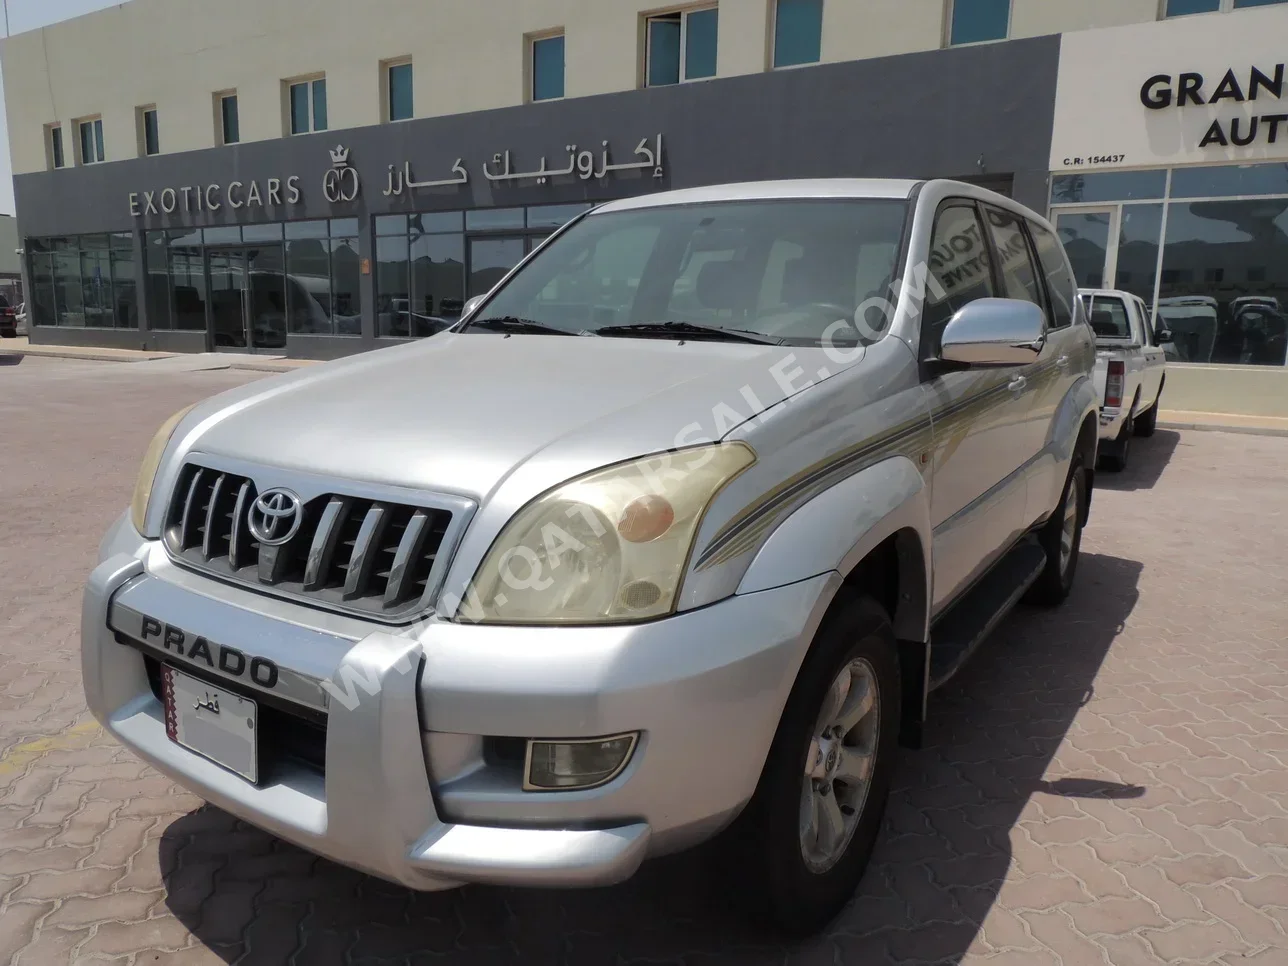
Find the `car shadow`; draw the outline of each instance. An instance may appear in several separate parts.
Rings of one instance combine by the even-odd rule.
[[[1095,476],[1095,486],[1099,489],[1131,491],[1149,489],[1157,484],[1180,441],[1180,434],[1174,430],[1158,429],[1152,437],[1132,439],[1127,467],[1122,472],[1110,472],[1100,469]]]
[[[25,354],[19,353],[5,352],[2,346],[0,349],[0,366],[15,366],[20,364],[25,358]]]
[[[611,888],[580,891],[526,890],[478,887],[421,894],[319,859],[208,805],[179,818],[164,831],[158,848],[169,910],[203,943],[228,963],[255,964],[422,960],[457,966],[500,963],[697,962],[743,966],[844,962],[881,964],[909,960],[954,964],[966,957],[1012,866],[1017,823],[1032,799],[1047,816],[1070,798],[1112,804],[1141,796],[1145,790],[1092,773],[1047,778],[1047,770],[1078,712],[1090,699],[1101,664],[1135,604],[1141,564],[1105,555],[1082,554],[1074,593],[1055,610],[1021,608],[1004,621],[958,677],[932,696],[926,748],[903,752],[876,853],[854,901],[818,938],[792,943],[770,935],[740,912],[738,886],[724,874],[712,848],[648,862],[631,881]]]

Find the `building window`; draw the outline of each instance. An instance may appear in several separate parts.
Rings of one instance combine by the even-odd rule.
[[[27,239],[30,276],[32,280],[31,316],[33,325],[85,328],[138,328],[138,320],[132,232],[64,237]]]
[[[1164,13],[1165,17],[1173,17],[1221,11],[1226,12],[1234,10],[1278,4],[1288,2],[1288,0],[1165,0]]]
[[[718,11],[716,6],[700,9],[653,16],[646,19],[646,63],[645,80],[646,86],[660,86],[716,76],[717,65]]]
[[[531,40],[531,100],[536,101],[563,98],[565,93],[565,37],[561,35],[538,38]]]
[[[234,144],[240,142],[238,100],[236,92],[215,94],[217,109],[217,120],[219,131],[219,140],[221,144]]]
[[[389,63],[385,65],[386,82],[385,86],[386,110],[386,118],[390,121],[406,120],[413,117],[413,76],[412,63],[408,61]]]
[[[1011,0],[952,0],[951,23],[949,41],[951,45],[958,45],[1003,40],[1008,36]]]
[[[83,165],[101,162],[105,161],[103,127],[102,118],[95,118],[77,121],[79,148],[79,161]]]
[[[160,153],[159,142],[159,133],[157,111],[154,106],[137,108],[136,113],[136,121],[138,129],[139,152],[140,156],[152,156]]]
[[[65,167],[65,158],[62,128],[60,124],[46,125],[46,141],[48,153],[48,164],[51,169],[59,169]]]
[[[773,67],[779,68],[820,62],[821,54],[822,11],[823,0],[776,0],[775,11],[773,53]]]
[[[465,301],[465,243],[460,212],[382,216],[375,219],[377,266],[377,335],[385,337],[424,337],[440,331],[459,318]]]
[[[287,83],[290,124],[291,135],[323,131],[327,130],[327,112],[326,81],[324,77]]]
[[[286,261],[289,331],[295,334],[361,336],[360,262],[356,219],[333,219],[287,223],[285,227]]]

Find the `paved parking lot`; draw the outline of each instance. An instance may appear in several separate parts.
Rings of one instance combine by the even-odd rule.
[[[1022,611],[1009,618],[968,670],[933,701],[928,749],[905,755],[878,853],[859,895],[828,935],[798,946],[775,945],[738,918],[731,887],[700,853],[654,863],[629,883],[607,891],[564,893],[476,888],[441,894],[415,894],[315,858],[201,804],[106,739],[82,707],[77,636],[80,589],[103,529],[127,502],[138,461],[156,425],[180,406],[260,375],[226,370],[187,372],[181,363],[101,363],[0,356],[0,925],[0,963],[201,963],[682,964],[689,966],[956,964],[1055,966],[1221,963],[1225,966],[1286,966],[1288,952],[1288,439],[1206,432],[1160,432],[1134,448],[1128,473],[1100,479],[1074,597],[1057,612]]]

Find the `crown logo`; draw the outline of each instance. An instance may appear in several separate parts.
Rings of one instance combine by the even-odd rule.
[[[347,165],[349,156],[349,149],[338,144],[329,151],[331,160],[334,166],[341,167]]]

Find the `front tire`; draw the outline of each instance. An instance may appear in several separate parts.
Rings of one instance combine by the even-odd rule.
[[[1026,601],[1043,606],[1054,606],[1063,602],[1071,590],[1077,567],[1082,533],[1086,515],[1087,500],[1086,485],[1087,477],[1080,457],[1075,457],[1059,506],[1039,532],[1039,543],[1046,555],[1046,562],[1042,573],[1026,594]]]
[[[896,644],[887,614],[871,597],[857,597],[834,610],[820,627],[783,713],[755,795],[740,819],[739,849],[751,866],[744,881],[757,913],[785,933],[798,936],[813,934],[835,917],[851,898],[862,878],[878,834],[892,778],[899,725],[900,686]]]

